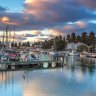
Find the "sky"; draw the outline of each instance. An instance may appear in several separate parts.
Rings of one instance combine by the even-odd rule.
[[[59,35],[65,36],[68,34],[72,34],[70,33],[74,32],[77,34],[82,34],[80,33],[85,32],[89,33],[90,31],[94,31],[96,34],[96,0],[0,0],[0,34],[2,35],[5,30],[7,25],[9,25],[9,30],[13,35],[14,26],[15,24],[16,35],[15,37],[16,41],[21,41],[23,42],[28,41],[32,42],[41,41],[47,40]]]

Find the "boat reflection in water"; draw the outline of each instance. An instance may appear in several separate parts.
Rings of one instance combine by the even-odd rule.
[[[2,96],[96,96],[96,63],[96,59],[87,58],[71,57],[72,56],[64,58],[64,66],[61,68],[51,69],[33,70],[15,71],[4,72],[0,72],[0,94],[2,94]]]

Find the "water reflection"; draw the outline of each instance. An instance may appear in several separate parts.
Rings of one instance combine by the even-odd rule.
[[[2,94],[2,96],[78,96],[96,96],[96,76],[96,59],[87,58],[71,57],[68,57],[64,58],[64,67],[62,68],[51,69],[35,70],[16,71],[4,72],[0,72],[0,94]]]

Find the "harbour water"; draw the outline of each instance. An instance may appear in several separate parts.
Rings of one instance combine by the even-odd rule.
[[[16,71],[12,71],[0,72],[0,96],[96,96],[96,59],[89,58],[71,57],[72,56],[64,58],[64,65],[62,68],[44,69],[34,70],[28,69],[30,70]],[[40,58],[46,60],[51,58],[46,55],[46,57],[44,54],[40,56]]]

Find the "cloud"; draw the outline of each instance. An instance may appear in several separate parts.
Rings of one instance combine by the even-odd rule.
[[[86,8],[82,7],[79,3],[79,0],[77,3],[77,0],[71,1],[73,0],[38,0],[40,1],[36,0],[25,0],[24,7],[24,8],[23,12],[17,12],[19,13],[13,12],[9,12],[11,11],[0,13],[0,18],[4,18],[5,17],[9,18],[9,21],[5,22],[0,22],[0,23],[4,25],[4,24],[8,24],[12,26],[12,25],[16,25],[16,30],[20,31],[29,30],[41,30],[45,28],[51,28],[57,25],[61,25],[62,23],[66,23],[72,21],[70,22],[75,22],[79,20],[86,19],[92,19],[96,18],[96,15],[91,12],[92,11],[87,11]],[[70,4],[70,8],[69,6]]]
[[[79,28],[85,28],[87,25],[87,23],[83,21],[77,21],[76,24]]]
[[[30,30],[26,31],[18,31],[20,32],[16,31],[16,35],[18,36],[27,37],[33,37],[37,36],[41,34],[40,30]]]
[[[11,31],[15,30],[14,29],[13,25],[15,25],[16,32],[20,33],[22,35],[20,36],[25,36],[25,38],[38,37],[38,38],[43,40],[43,38],[39,38],[38,36],[42,36],[42,33],[44,36],[48,36],[48,38],[52,38],[55,36],[60,35],[64,36],[69,33],[74,32],[78,33],[82,31],[86,31],[87,29],[91,30],[92,28],[94,32],[95,28],[95,26],[93,26],[94,24],[87,21],[94,19],[92,20],[95,20],[96,18],[96,14],[94,14],[93,10],[91,10],[96,8],[96,1],[94,0],[25,0],[24,4],[24,8],[22,11],[18,12],[10,12],[10,10],[6,11],[7,8],[2,8],[4,7],[0,6],[0,30],[4,30],[6,29],[6,25],[9,25]],[[22,33],[26,31],[26,33],[22,34]],[[47,31],[41,32],[44,30],[45,30]],[[49,29],[47,30],[45,29]],[[72,23],[69,23],[70,22]]]
[[[94,9],[96,10],[96,0],[77,0],[80,4],[89,8]]]
[[[39,30],[34,30],[30,31],[31,34],[36,35],[40,35],[41,33],[41,31]]]
[[[92,18],[96,16],[90,12],[89,13],[86,9],[76,2],[76,0],[72,1],[73,0],[38,0],[40,1],[36,0],[26,0],[25,3],[25,7],[24,12],[28,13],[26,14],[32,14],[39,22],[40,20],[42,24],[42,21],[50,24],[51,23],[55,24],[63,22],[73,21],[77,21],[79,19],[83,19]],[[70,4],[70,8],[69,6]]]
[[[80,20],[75,22],[69,23],[69,22],[65,24],[60,25],[53,27],[47,31],[50,31],[48,32],[56,36],[60,35],[65,36],[68,34],[73,33],[71,32],[75,32],[78,33],[82,31],[82,32],[87,29],[88,26],[89,28],[90,24],[87,22],[89,21],[80,21]],[[90,26],[93,28],[95,27]]]
[[[1,19],[0,17],[0,21],[4,22],[9,21],[9,18],[7,17],[2,17]]]
[[[0,7],[0,12],[3,12],[7,10],[7,9],[1,6]]]
[[[25,34],[24,37],[32,37],[39,36],[37,35],[33,34],[35,35],[31,34]]]

